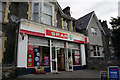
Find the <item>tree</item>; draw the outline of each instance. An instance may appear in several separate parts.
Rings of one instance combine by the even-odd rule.
[[[111,21],[110,24],[111,24],[113,29],[118,29],[120,26],[120,17],[115,18],[111,17]]]
[[[113,35],[112,40],[115,52],[117,57],[120,57],[120,17],[115,18],[111,17],[111,22],[110,23],[113,29],[112,31]]]

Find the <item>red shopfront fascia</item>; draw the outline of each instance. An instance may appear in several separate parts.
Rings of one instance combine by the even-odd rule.
[[[41,33],[30,31],[25,30],[21,29],[20,32],[21,33],[32,35],[44,37],[48,37],[52,38],[65,40],[69,40],[74,42],[81,43],[83,44],[88,42],[87,39],[87,37],[85,37],[85,41],[84,41],[73,39],[73,35],[71,40],[70,40],[70,36],[72,36],[65,33],[58,32],[46,29],[46,32],[45,33]]]

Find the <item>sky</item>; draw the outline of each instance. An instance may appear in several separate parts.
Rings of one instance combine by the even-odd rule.
[[[111,25],[109,24],[111,17],[117,17],[118,15],[118,3],[120,0],[57,0],[61,7],[63,9],[68,6],[70,6],[71,10],[70,9],[71,13],[71,16],[75,18],[76,19],[77,19],[93,11],[95,11],[95,13],[98,19],[101,19],[101,21],[106,20],[107,20],[108,26],[110,29],[111,27]]]

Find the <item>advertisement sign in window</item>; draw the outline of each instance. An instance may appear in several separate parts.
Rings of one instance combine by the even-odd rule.
[[[49,65],[49,58],[50,57],[46,56],[44,58],[44,65]]]
[[[81,64],[80,59],[80,50],[75,50],[74,55],[75,61],[75,65],[80,65]]]
[[[108,69],[108,76],[109,80],[119,80],[119,67],[117,66],[110,66]]]

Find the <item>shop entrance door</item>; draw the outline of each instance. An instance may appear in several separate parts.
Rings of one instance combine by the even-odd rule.
[[[66,67],[66,71],[73,71],[73,64],[72,53],[72,49],[66,49],[65,58],[66,63],[65,61]]]
[[[51,67],[51,73],[58,73],[57,64],[57,52],[58,48],[56,47],[52,47],[52,54]]]
[[[65,57],[64,52],[64,48],[58,48],[57,53],[57,61],[58,67],[58,71],[65,71],[65,59],[64,55]]]

